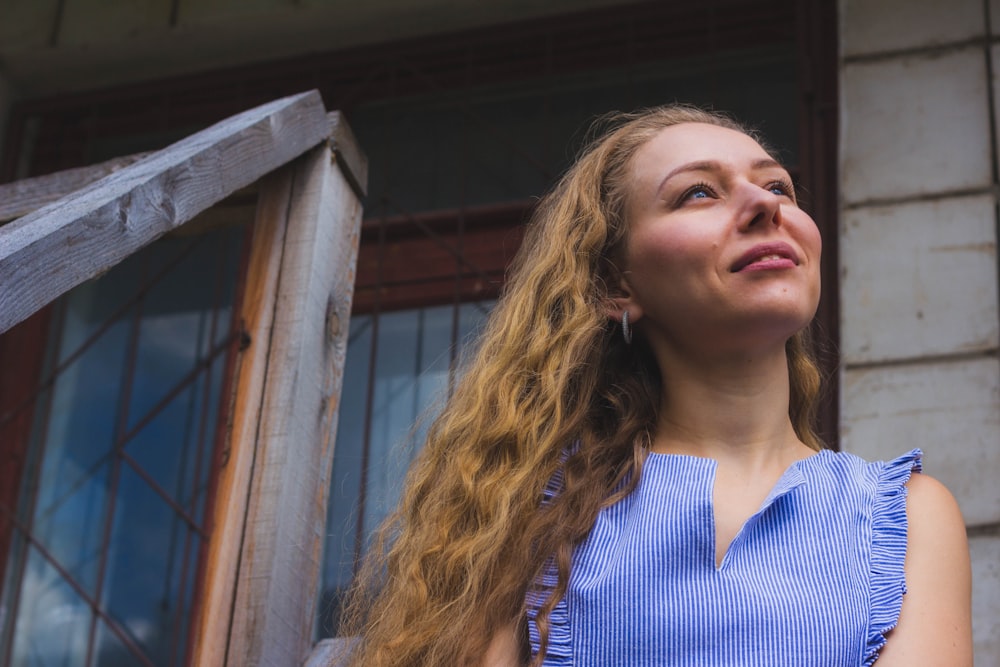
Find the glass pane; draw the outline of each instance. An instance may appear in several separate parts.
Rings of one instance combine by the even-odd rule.
[[[215,372],[210,385],[208,374],[200,374],[167,404],[127,442],[125,450],[147,475],[153,478],[160,488],[197,521],[201,521],[205,484],[210,471],[218,403],[211,398],[217,394],[225,359],[220,354],[213,365]]]
[[[201,414],[201,429],[199,435],[200,461],[197,451],[190,461],[197,467],[186,479],[191,481],[182,485],[185,494],[178,501],[200,523],[205,524],[205,505],[212,476],[216,442],[219,435],[219,422],[221,405],[218,399],[221,395],[225,378],[226,366],[226,359],[223,354],[215,358],[205,381],[209,383],[204,392],[210,395],[204,404],[208,411]]]
[[[92,615],[89,608],[64,579],[34,548],[29,548],[27,561],[21,581],[19,606],[12,651],[12,664],[18,667],[75,667],[86,664],[87,647]]]
[[[228,311],[216,312],[217,307],[230,303],[235,266],[233,253],[224,251],[228,247],[237,247],[239,229],[218,232],[196,240],[185,238],[164,240],[150,247],[151,261],[154,265],[164,264],[177,257],[182,258],[152,288],[144,300],[139,327],[131,400],[128,407],[130,428],[147,415],[169,390],[195,369],[198,362],[205,359],[215,344],[224,339],[229,324]]]
[[[94,664],[103,667],[143,667],[144,663],[139,659],[103,621],[98,621]]]
[[[478,343],[478,337],[486,324],[494,302],[474,302],[462,304],[459,313],[459,336],[460,352],[463,357],[470,355],[474,352]]]
[[[64,468],[71,469],[74,474],[74,483],[70,485],[64,483],[50,487],[51,492],[44,494],[45,504],[38,507],[33,527],[34,536],[57,562],[91,595],[96,594],[97,579],[100,565],[101,547],[107,515],[107,508],[112,467],[109,456],[105,456],[102,462],[84,473],[75,476],[78,471],[71,462],[65,464]],[[43,487],[40,492],[50,490]]]
[[[350,318],[350,332],[340,401],[334,460],[332,472],[322,579],[324,583],[319,603],[320,615],[319,627],[321,635],[326,636],[336,627],[341,595],[352,579],[354,568],[357,526],[357,516],[362,475],[365,414],[368,389],[368,372],[372,349],[372,317],[364,315]]]
[[[168,665],[175,646],[183,654],[183,645],[179,637],[183,619],[188,618],[187,593],[195,574],[195,559],[199,539],[162,499],[130,468],[130,467],[122,467],[118,497],[124,501],[116,509],[111,548],[108,554],[101,604],[156,665]]]
[[[210,480],[227,352],[236,342],[230,317],[245,229],[228,228],[193,237],[166,238],[133,255],[101,277],[72,291],[61,300],[62,319],[52,336],[54,382],[47,411],[39,411],[39,425],[32,437],[33,458],[41,461],[26,482],[25,506],[18,508],[24,524],[65,573],[39,561],[36,551],[21,544],[13,549],[3,600],[6,618],[0,618],[8,637],[13,633],[24,664],[85,664],[89,653],[95,666],[144,664],[182,665],[185,653],[202,539],[181,515],[202,523]],[[88,619],[93,605],[120,626],[124,641],[101,620],[94,635],[88,621],[77,621],[42,649],[34,645],[57,627],[56,609],[84,610]]]
[[[449,306],[391,313],[380,316],[376,358],[375,385],[372,401],[365,510],[362,520],[365,534],[372,532],[397,504],[403,478],[417,450],[414,425],[428,406],[447,389],[449,360],[448,351],[451,346],[453,309]]]
[[[354,574],[356,551],[366,545],[372,534],[397,504],[405,473],[422,444],[428,428],[446,397],[453,367],[465,347],[474,345],[476,336],[492,305],[491,301],[408,310],[382,314],[376,323],[370,315],[353,317],[346,360],[331,489],[318,625],[320,636],[334,635],[340,611],[340,601]],[[372,353],[375,357],[371,406],[366,405]],[[371,410],[366,457],[365,451],[366,410]],[[453,335],[459,343],[453,354]],[[373,349],[373,333],[377,328],[377,335]],[[367,460],[366,475],[362,465]]]
[[[48,421],[41,434],[44,456],[39,474],[37,496],[32,524],[36,539],[93,595],[96,581],[100,543],[104,528],[109,479],[121,391],[121,379],[125,369],[128,329],[127,321],[120,319],[113,322],[99,338],[61,372],[53,389]],[[102,324],[101,318],[110,316],[113,311],[107,301],[122,296],[115,287],[89,283],[76,290],[66,302],[62,334],[58,337],[59,361],[67,361]]]

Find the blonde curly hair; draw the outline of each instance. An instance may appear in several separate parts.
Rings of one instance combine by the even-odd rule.
[[[659,368],[640,336],[627,347],[604,309],[616,276],[615,261],[628,234],[626,212],[632,156],[663,128],[683,123],[707,123],[751,134],[728,116],[684,105],[672,105],[604,118],[581,156],[537,206],[501,297],[482,336],[481,343],[443,411],[429,429],[425,447],[409,473],[399,508],[384,526],[360,574],[348,608],[346,633],[358,636],[350,657],[351,666],[477,665],[495,632],[525,615],[525,597],[550,557],[559,571],[556,585],[545,591],[536,622],[542,649],[532,664],[541,664],[548,638],[548,614],[566,591],[573,548],[587,535],[600,509],[629,493],[637,482],[660,407]],[[804,329],[786,343],[790,380],[790,419],[800,439],[815,450],[822,446],[812,426],[821,378]],[[548,482],[561,471],[561,490],[550,502],[541,502]]]

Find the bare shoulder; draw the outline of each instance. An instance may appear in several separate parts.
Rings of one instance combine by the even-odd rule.
[[[940,482],[934,478],[922,473],[914,473],[907,484],[908,494],[908,516],[909,522],[913,528],[919,528],[929,523],[941,522],[940,529],[957,524],[962,527],[964,536],[964,523],[956,500],[949,490]]]
[[[904,568],[907,586],[897,627],[891,632],[877,662],[878,667],[901,665],[924,667],[937,666],[960,667],[972,664],[971,609],[971,569],[964,521],[956,501],[946,487],[934,478],[921,474],[914,474],[907,485],[908,542]]]

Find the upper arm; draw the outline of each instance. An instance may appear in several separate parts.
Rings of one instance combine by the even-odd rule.
[[[972,664],[971,611],[971,566],[964,523],[955,499],[941,483],[922,474],[916,474],[909,480],[907,502],[908,538],[904,568],[907,588],[896,628],[887,635],[887,639],[876,666],[960,667]]]

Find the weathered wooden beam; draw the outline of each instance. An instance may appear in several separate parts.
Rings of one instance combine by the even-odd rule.
[[[204,583],[198,617],[193,626],[194,647],[190,664],[208,667],[225,666],[250,488],[257,448],[257,432],[270,352],[270,342],[287,228],[287,215],[295,166],[294,162],[265,176],[260,183],[246,282],[241,300],[240,318],[250,338],[250,345],[241,354],[233,384],[235,389],[231,411],[231,430],[218,478]]]
[[[291,186],[286,229],[270,339],[253,343],[268,346],[265,382],[256,433],[256,447],[226,664],[282,667],[302,664],[311,649],[325,531],[326,511],[361,220],[361,203],[327,145],[298,160]]]
[[[206,667],[301,664],[311,648],[337,415],[360,232],[361,204],[338,158],[327,144],[261,180],[249,268],[241,315],[252,340],[239,363],[229,449],[220,475],[202,604],[196,624],[192,664]]]
[[[345,177],[359,199],[363,200],[367,193],[368,165],[367,157],[358,144],[353,132],[340,111],[333,111],[328,114],[329,126],[329,143]]]
[[[331,127],[318,92],[312,91],[274,101],[237,115],[178,142],[69,195],[0,227],[0,333],[12,326],[78,284],[105,271],[129,255],[240,188],[283,165],[326,139]]]
[[[65,170],[41,176],[23,179],[0,185],[0,224],[28,214],[75,191],[93,183],[110,174],[149,156],[149,152],[114,158],[97,164]]]

